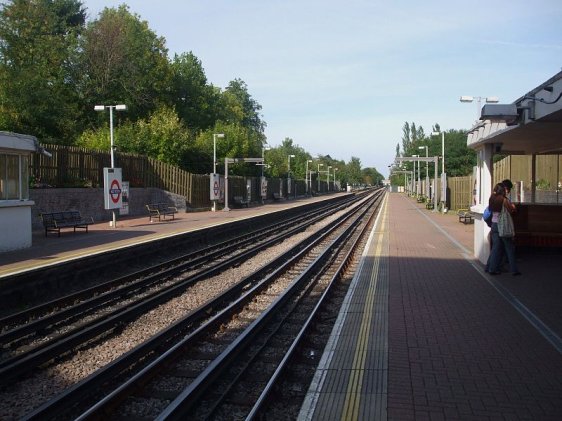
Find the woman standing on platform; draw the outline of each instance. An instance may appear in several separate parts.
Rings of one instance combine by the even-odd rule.
[[[492,212],[492,221],[491,234],[492,248],[486,269],[492,275],[497,275],[501,273],[500,268],[504,252],[505,252],[513,277],[521,274],[517,267],[515,257],[515,246],[513,241],[513,237],[500,237],[498,226],[499,218],[503,208],[510,214],[515,211],[515,206],[507,199],[505,186],[501,183],[495,185],[492,195],[489,200],[489,207]]]

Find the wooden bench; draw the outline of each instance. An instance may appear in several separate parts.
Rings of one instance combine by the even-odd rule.
[[[245,207],[243,206],[249,207],[249,201],[243,198],[245,197],[241,196],[234,196],[233,199],[233,201],[235,205],[241,207]]]
[[[274,192],[273,195],[273,199],[276,201],[282,200],[284,199],[282,195],[276,192]]]
[[[555,204],[520,204],[516,203],[517,211],[512,215],[515,229],[515,242],[516,246],[547,248],[562,248],[562,206]]]
[[[161,218],[166,219],[166,217],[171,215],[173,220],[175,215],[178,211],[177,207],[173,206],[170,206],[165,203],[154,203],[152,204],[147,204],[146,207],[149,213],[149,221],[152,222],[152,218],[157,216],[159,221],[161,221]]]
[[[40,214],[45,231],[46,238],[49,232],[57,232],[59,238],[61,228],[73,228],[75,233],[77,228],[85,229],[88,233],[88,226],[93,224],[94,222],[92,217],[86,218],[82,217],[79,211],[73,211],[45,212],[40,213]]]
[[[469,209],[459,209],[458,208],[457,213],[459,220],[459,222],[461,222],[465,224],[470,224],[474,223],[474,219],[473,215]]]

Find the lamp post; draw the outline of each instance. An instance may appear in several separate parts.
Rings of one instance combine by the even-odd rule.
[[[336,174],[335,174],[338,169],[339,171],[339,168],[334,168],[333,177],[334,192],[335,190],[336,192],[336,183],[335,185],[336,181]]]
[[[330,189],[330,170],[332,167],[333,166],[328,166],[327,169],[327,190],[329,193]]]
[[[213,177],[215,173],[216,175],[216,139],[219,138],[223,138],[226,136],[222,133],[217,133],[219,134],[213,134]],[[212,211],[215,212],[216,210],[216,200],[213,200],[213,202]]]
[[[321,163],[318,164],[317,173],[317,177],[318,188],[317,190],[319,194],[320,192],[320,167],[321,167],[324,165]]]
[[[310,185],[311,180],[311,176],[309,172],[309,163],[310,163],[314,162],[311,160],[307,160],[306,163],[305,179],[306,185],[306,193],[308,196],[311,189],[309,183]]]
[[[113,108],[117,111],[125,111],[128,107],[124,104],[119,104],[117,105],[95,105],[94,108],[95,111],[104,111],[107,107],[110,112],[110,151],[111,169],[115,169],[114,151],[115,147],[114,147],[113,124]],[[114,209],[112,211],[112,225],[114,229],[116,226],[116,213]]]
[[[289,154],[288,157],[288,164],[287,183],[287,196],[288,198],[291,192],[291,181],[290,174],[291,170],[290,163],[291,158],[295,158],[295,155],[293,154]]]
[[[442,167],[441,178],[441,202],[444,203],[446,202],[446,187],[447,189],[446,182],[445,164],[444,135],[444,131],[435,131],[431,133],[434,136],[441,134],[442,152],[442,164],[441,169]],[[444,205],[443,204],[442,209],[443,210],[444,209]]]
[[[414,191],[416,195],[418,194],[419,186],[419,182],[417,178],[417,172],[419,168],[419,162],[416,160],[414,160],[414,171],[413,175],[414,183]],[[413,158],[417,158],[420,156],[418,155],[412,155]]]
[[[426,190],[426,194],[429,198],[429,182],[428,177],[429,179],[428,166],[428,161],[426,161],[426,178],[425,176],[426,181],[425,186]],[[425,148],[426,154],[426,158],[428,158],[428,146],[426,145],[422,146],[419,146],[418,149],[421,150]]]
[[[261,176],[264,177],[265,158],[265,152],[266,150],[270,150],[271,148],[268,146],[263,145],[262,148],[262,157],[263,163],[261,171]]]
[[[265,197],[267,194],[265,187],[264,171],[265,165],[265,150],[269,150],[272,149],[268,146],[262,145],[262,154],[261,175],[261,185],[260,183],[261,196],[262,204],[264,203]]]
[[[114,148],[113,125],[113,108],[117,111],[124,111],[128,108],[123,103],[118,105],[96,105],[94,108],[95,111],[104,111],[107,107],[110,112],[110,146],[111,168],[114,168]]]
[[[433,131],[432,134],[432,136],[437,136],[440,134],[441,134],[442,140],[441,144],[442,148],[442,170],[441,174],[444,174],[445,172],[445,159],[444,140],[444,132],[440,131]]]
[[[486,103],[497,103],[499,102],[499,98],[494,96],[489,97],[473,96],[461,96],[460,98],[460,102],[467,103],[472,103],[475,99],[477,102],[477,116],[476,120],[479,120],[480,117],[481,105],[482,100],[485,100]]]

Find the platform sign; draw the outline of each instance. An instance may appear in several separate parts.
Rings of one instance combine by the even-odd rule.
[[[120,209],[119,210],[119,214],[122,215],[128,215],[129,213],[129,182],[127,181],[122,181],[122,195],[121,193],[122,200],[122,204]]]
[[[213,201],[217,201],[221,199],[221,188],[220,175],[216,173],[214,174],[210,174],[210,200]]]
[[[122,207],[122,168],[104,168],[104,208],[109,210],[110,209],[118,209]]]

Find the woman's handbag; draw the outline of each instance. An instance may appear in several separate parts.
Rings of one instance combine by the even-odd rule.
[[[492,220],[493,214],[489,207],[486,207],[483,213],[483,219],[488,226],[491,227],[492,225]]]
[[[515,234],[513,221],[511,215],[505,206],[502,206],[502,210],[499,216],[498,221],[498,229],[500,237],[514,237]]]

